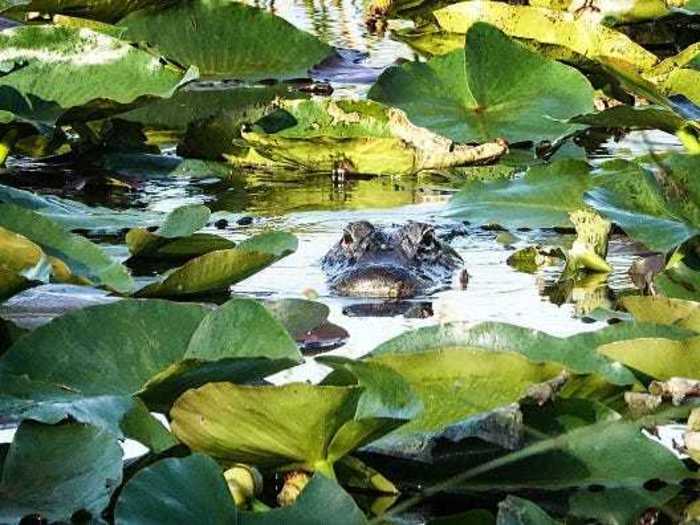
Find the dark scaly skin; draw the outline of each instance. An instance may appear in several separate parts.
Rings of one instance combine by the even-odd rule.
[[[396,228],[378,228],[365,220],[348,224],[340,241],[333,246],[321,261],[322,267],[328,278],[329,285],[334,292],[344,296],[403,299],[426,294],[449,286],[454,273],[463,267],[463,260],[449,245],[438,238],[432,226],[417,222],[411,222]]]

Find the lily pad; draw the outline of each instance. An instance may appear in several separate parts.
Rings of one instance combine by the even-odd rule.
[[[674,327],[642,323],[621,323],[594,332],[578,334],[567,338],[561,338],[527,328],[501,323],[483,323],[475,326],[459,322],[423,328],[399,336],[386,342],[370,353],[369,357],[380,357],[384,355],[419,353],[441,349],[462,349],[466,351],[497,351],[521,353],[533,362],[552,362],[559,363],[575,374],[599,374],[613,384],[622,385],[636,383],[630,371],[604,358],[596,352],[597,348],[607,343],[647,337],[662,337],[681,341],[695,334],[691,331]]]
[[[324,304],[319,302],[302,299],[282,299],[275,301],[270,301],[264,304],[275,319],[277,319],[295,339],[300,338],[325,323],[331,310]]]
[[[253,301],[240,299],[232,301],[212,311],[204,306],[157,301],[126,300],[71,312],[19,339],[0,359],[0,375],[4,384],[0,404],[3,414],[55,423],[68,416],[108,428],[120,435],[119,422],[133,406],[133,396],[140,396],[152,410],[167,410],[172,402],[186,389],[217,380],[248,381],[260,378],[300,362],[301,358],[294,342],[261,305]],[[251,321],[258,327],[253,338],[244,326]],[[62,359],[54,359],[57,341],[61,341]]]
[[[680,377],[692,379],[700,379],[700,337],[694,337],[684,340],[673,340],[658,338],[635,339],[607,344],[598,349],[599,353],[611,359],[619,362],[652,378],[660,380],[668,380],[674,377]]]
[[[24,515],[37,514],[50,521],[70,521],[71,515],[83,509],[95,517],[108,505],[111,495],[121,482],[122,474],[122,450],[114,436],[92,426],[75,423],[53,426],[45,425],[35,422],[24,422],[18,429],[13,442],[0,467],[0,520],[6,523],[18,523]]]
[[[491,142],[476,146],[457,144],[426,129],[413,125],[402,111],[370,101],[335,100],[294,100],[279,102],[279,108],[256,122],[252,129],[241,133],[244,143],[252,149],[241,156],[227,155],[229,162],[245,167],[302,169],[306,172],[331,172],[336,169],[363,174],[411,175],[424,170],[436,170],[459,166],[493,162],[506,153],[507,147],[501,142]]]
[[[700,184],[695,174],[700,166],[700,159],[690,155],[674,155],[667,158],[660,166],[617,160],[606,163],[594,175],[595,186],[586,193],[585,202],[607,218],[620,226],[631,237],[643,243],[652,250],[669,251],[694,236],[700,233]]]
[[[160,52],[179,63],[197,66],[202,75],[210,77],[225,77],[243,80],[306,77],[309,69],[330,55],[334,49],[313,36],[296,28],[286,21],[263,10],[234,1],[220,0],[196,0],[191,2],[177,4],[164,9],[146,9],[133,13],[122,20],[119,25],[127,28],[126,37],[132,40],[148,42],[157,47]]]
[[[38,12],[52,15],[61,14],[70,14],[92,20],[97,20],[105,22],[116,22],[130,12],[149,6],[162,6],[170,4],[174,0],[127,0],[119,2],[113,2],[109,0],[3,0],[0,4],[0,9],[5,15],[14,16],[23,15],[29,12]]]
[[[242,242],[234,248],[214,251],[193,259],[170,273],[161,281],[147,286],[138,291],[136,295],[140,297],[185,297],[226,290],[232,285],[245,279],[295,251],[298,245],[297,237],[284,232],[272,232],[257,235]]]
[[[548,165],[531,167],[524,176],[514,181],[502,181],[490,182],[470,181],[451,199],[449,214],[480,224],[496,223],[507,228],[530,227],[571,227],[570,213],[584,207],[583,194],[591,185],[590,166],[584,161],[566,159]]]
[[[346,386],[319,386],[300,383],[293,383],[280,386],[243,386],[226,383],[213,383],[188,391],[179,398],[171,410],[172,428],[177,437],[193,450],[206,453],[226,463],[239,462],[278,468],[299,468],[310,471],[318,471],[333,478],[333,463],[355,449],[374,440],[410,420],[421,408],[403,377],[386,367],[376,364],[336,360],[334,364],[353,377],[354,384]]]
[[[157,215],[143,211],[129,210],[123,210],[117,211],[102,207],[95,207],[86,205],[80,202],[62,198],[52,195],[42,195],[0,184],[0,202],[14,205],[34,211],[70,230],[80,229],[85,230],[114,231],[126,227],[131,227],[139,225],[150,225],[157,222]]]
[[[534,503],[528,500],[514,496],[507,496],[506,499],[499,503],[498,508],[497,525],[556,525],[560,523],[548,515],[544,510]]]
[[[127,482],[120,495],[115,508],[115,525],[159,525],[163,523],[187,525],[201,521],[205,515],[209,523],[221,525],[235,525],[239,522],[236,508],[225,481],[221,467],[209,457],[199,454],[194,454],[184,458],[169,458],[158,461],[138,472]]]
[[[369,93],[370,98],[403,109],[412,122],[459,142],[480,142],[501,138],[509,142],[538,141],[558,138],[576,130],[578,126],[562,122],[576,115],[593,111],[593,90],[587,79],[575,69],[543,57],[512,40],[498,29],[487,24],[476,23],[467,32],[464,51],[457,50],[422,63],[410,63],[388,69],[380,77]],[[508,67],[494,67],[494,64],[508,64]]]
[[[367,521],[350,496],[335,482],[321,475],[314,476],[303,490],[293,505],[283,508],[254,512],[243,512],[237,510],[228,489],[220,466],[210,458],[199,453],[183,458],[170,458],[159,461],[141,470],[128,482],[120,495],[115,508],[115,525],[158,525],[166,522],[175,525],[185,525],[201,521],[203,515],[211,522],[220,525],[267,525],[282,523],[292,525],[325,525],[331,522],[338,525],[365,525]],[[184,500],[188,504],[183,507]]]
[[[330,523],[337,525],[366,525],[368,521],[351,496],[344,491],[336,482],[316,473],[305,487],[293,505],[264,512],[241,512],[240,517],[240,525],[276,525],[280,524],[299,525],[326,525]]]
[[[687,121],[673,111],[661,106],[649,106],[635,107],[623,105],[606,109],[602,111],[578,116],[571,118],[569,122],[600,128],[618,128],[638,130],[642,129],[660,129],[669,133],[675,133],[685,125]]]
[[[478,349],[446,347],[414,353],[391,352],[373,353],[365,362],[390,368],[405,378],[420,398],[424,407],[423,413],[379,442],[377,447],[395,449],[400,453],[411,448],[410,443],[417,439],[423,440],[430,435],[441,432],[450,425],[460,423],[472,416],[514,403],[524,397],[530,386],[553,379],[562,371],[561,365],[546,363],[533,363],[523,356],[514,352],[485,352]]]
[[[512,490],[518,488],[538,488],[548,490],[559,490],[567,488],[596,485],[611,488],[632,487],[639,488],[652,479],[674,483],[694,476],[673,453],[660,444],[651,440],[642,433],[643,422],[631,422],[616,420],[587,425],[547,439],[539,440],[512,455],[512,462],[503,457],[498,463],[506,465],[489,469],[488,473],[465,481],[459,485],[466,490],[492,490],[495,485],[504,490]]]
[[[0,226],[24,236],[41,247],[47,255],[56,257],[65,263],[74,275],[85,278],[97,285],[101,285],[122,293],[128,293],[133,290],[134,284],[128,272],[124,266],[106,255],[102,249],[85,238],[69,232],[51,220],[35,212],[10,204],[0,204]]]
[[[194,233],[206,226],[211,214],[210,210],[205,206],[197,204],[178,207],[167,215],[162,225],[154,232],[141,228],[132,229],[127,233],[126,243],[133,257],[161,260],[161,259],[186,260],[204,255],[210,252],[234,248],[236,243],[214,234]]]
[[[197,77],[196,68],[186,72],[171,64],[163,63],[160,57],[133,46],[128,43],[85,28],[39,25],[27,25],[4,30],[0,34],[0,59],[6,72],[0,79],[0,91],[3,95],[0,109],[36,121],[53,124],[72,108],[79,108],[100,101],[100,112],[105,106],[105,101],[125,105],[147,96],[168,97],[181,85]]]
[[[637,321],[677,326],[700,333],[700,303],[692,301],[655,296],[651,297],[630,296],[623,298],[622,303],[627,310],[632,314]]]
[[[624,34],[599,23],[593,18],[577,17],[573,14],[539,7],[516,5],[509,5],[503,2],[478,0],[459,2],[433,12],[440,27],[449,32],[465,34],[473,25],[484,22],[491,24],[513,37],[535,40],[541,43],[566,47],[585,57],[595,60],[601,58],[619,60],[643,70],[654,66],[660,61],[655,55],[637,44]]]

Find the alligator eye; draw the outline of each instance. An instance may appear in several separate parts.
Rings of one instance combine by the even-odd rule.
[[[432,231],[426,231],[422,237],[420,242],[419,247],[424,250],[428,250],[434,248],[436,241],[435,237]]]

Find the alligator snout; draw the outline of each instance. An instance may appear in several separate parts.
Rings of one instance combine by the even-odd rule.
[[[413,221],[395,228],[379,228],[366,221],[352,222],[344,229],[342,237],[323,258],[322,266],[332,290],[339,295],[358,297],[402,299],[431,292],[449,285],[452,275],[463,263],[462,259],[449,245],[438,238],[430,225]]]
[[[416,275],[406,269],[396,266],[369,265],[352,269],[342,273],[333,283],[334,290],[340,295],[379,298],[408,298],[416,295],[419,288],[419,280]]]

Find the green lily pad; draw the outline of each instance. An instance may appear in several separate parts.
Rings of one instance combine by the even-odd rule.
[[[582,489],[569,496],[569,511],[571,515],[584,519],[593,519],[604,525],[624,525],[637,522],[641,519],[645,511],[651,508],[664,508],[668,502],[680,492],[680,486],[670,485],[657,490],[649,490],[642,488],[633,488],[607,489],[603,491],[591,491]]]
[[[176,525],[185,525],[200,522],[205,515],[210,523],[220,525],[235,525],[239,522],[236,507],[226,484],[221,467],[209,457],[199,454],[194,454],[184,458],[169,458],[158,461],[138,472],[127,482],[119,496],[115,509],[115,525],[159,525],[165,523]]]
[[[299,525],[326,525],[330,523],[337,525],[367,525],[368,521],[351,496],[344,491],[336,482],[316,473],[305,487],[293,505],[264,512],[240,512],[240,525],[276,525],[280,524]]]
[[[301,357],[293,340],[259,303],[239,298],[213,310],[197,305],[155,301],[122,300],[112,304],[87,308],[66,314],[22,337],[0,358],[0,374],[3,384],[0,406],[4,414],[54,423],[68,416],[108,428],[120,435],[119,423],[134,404],[133,396],[140,396],[151,410],[167,410],[172,402],[185,390],[211,381],[224,380],[244,382],[260,378],[299,363]],[[54,359],[57,341],[61,341],[61,360]],[[256,327],[255,333],[247,331],[249,323]]]
[[[677,326],[700,333],[700,303],[692,301],[655,296],[644,297],[640,296],[629,296],[622,299],[622,304],[634,317],[638,321]]]
[[[620,341],[604,345],[597,349],[599,353],[628,367],[655,379],[664,381],[676,377],[695,379],[700,379],[700,337],[695,337],[684,340],[672,340],[660,338],[633,339],[626,341]]]
[[[405,378],[420,398],[424,407],[423,413],[382,440],[377,447],[402,450],[419,435],[421,440],[432,434],[439,433],[450,425],[460,423],[472,416],[517,402],[525,395],[529,387],[556,377],[563,370],[559,365],[547,363],[537,364],[514,352],[485,352],[478,349],[446,347],[422,352],[400,353],[383,352],[379,354],[372,353],[365,362],[388,367]]]
[[[56,257],[65,263],[74,275],[85,278],[98,285],[104,286],[122,293],[129,293],[134,288],[134,283],[125,267],[105,254],[102,249],[85,238],[71,233],[49,219],[35,212],[10,204],[0,204],[0,226],[24,236],[41,247],[47,255]]]
[[[213,234],[195,233],[206,225],[211,215],[210,211],[206,206],[196,204],[179,207],[167,215],[162,225],[154,232],[141,228],[136,228],[129,231],[126,237],[126,244],[133,257],[157,260],[186,260],[204,255],[213,251],[230,249],[235,247],[235,243],[227,239]]]
[[[289,298],[273,301],[268,301],[265,305],[268,310],[272,315],[276,319],[283,325],[293,338],[298,339],[325,323],[331,310],[325,304],[315,301]]]
[[[203,76],[235,78],[241,80],[306,77],[309,69],[330,55],[334,49],[313,36],[296,28],[286,21],[263,10],[237,2],[224,0],[196,0],[188,3],[180,3],[164,9],[146,9],[133,13],[120,21],[119,26],[127,28],[126,37],[132,40],[148,42],[158,48],[160,52],[179,63],[197,66]]]
[[[586,193],[584,201],[605,217],[619,225],[631,237],[643,243],[652,250],[669,251],[694,236],[700,234],[700,184],[695,174],[700,167],[700,159],[690,155],[673,155],[664,160],[661,168],[622,160],[611,161],[603,165],[594,175],[595,186]],[[661,176],[656,176],[653,172],[661,172]]]
[[[655,277],[654,284],[658,290],[666,296],[673,298],[696,301],[700,301],[700,271],[695,263],[692,265],[687,261],[680,260],[668,265],[665,270]]]
[[[459,142],[480,142],[501,138],[510,142],[539,141],[558,138],[576,130],[578,126],[562,122],[576,115],[593,111],[593,90],[587,79],[575,69],[543,57],[512,40],[498,29],[487,24],[476,23],[467,32],[465,48],[432,59],[425,63],[411,63],[389,69],[382,74],[369,93],[370,98],[403,109],[412,122]],[[508,64],[508,67],[494,67],[494,64]]]
[[[225,84],[212,86],[208,83],[192,83],[180,89],[170,99],[157,99],[141,107],[119,115],[118,118],[142,124],[147,129],[172,131],[181,134],[186,132],[188,128],[196,123],[209,122],[218,118],[222,115],[238,116],[241,124],[257,120],[263,114],[253,117],[256,111],[263,111],[277,98],[295,98],[305,96],[286,85],[274,86],[229,86]],[[185,149],[191,152],[200,129],[208,124],[202,124],[199,128],[195,127],[185,140]]]
[[[651,106],[635,107],[623,105],[606,109],[602,111],[578,116],[571,118],[570,123],[583,124],[591,127],[632,129],[636,130],[653,129],[660,129],[669,133],[675,133],[685,125],[687,121],[671,110],[661,106]]]
[[[211,522],[220,525],[269,525],[282,523],[292,525],[325,525],[331,522],[338,525],[364,525],[368,522],[351,497],[335,482],[321,475],[315,475],[305,487],[293,505],[268,511],[248,512],[237,510],[230,494],[220,466],[210,458],[199,453],[183,458],[170,458],[158,461],[137,473],[125,486],[117,502],[115,510],[115,525],[158,525],[164,523],[184,525],[201,521],[203,515]],[[181,506],[186,500],[187,506]]]
[[[548,165],[531,167],[522,178],[512,181],[499,181],[488,183],[477,181],[469,182],[450,200],[448,215],[460,217],[479,224],[496,223],[508,228],[529,227],[571,227],[569,213],[584,207],[583,194],[591,185],[590,167],[586,162],[575,160],[561,160]]]
[[[161,57],[139,49],[125,42],[86,28],[38,25],[26,25],[4,30],[0,34],[0,61],[7,72],[0,79],[0,91],[3,95],[0,109],[35,121],[53,124],[72,108],[84,108],[92,102],[101,111],[109,101],[115,104],[130,104],[143,97],[168,97],[181,85],[197,77],[196,68],[186,72],[170,64],[161,62]]]
[[[206,453],[225,463],[242,462],[268,467],[295,468],[321,472],[333,477],[333,463],[357,448],[374,440],[410,420],[421,408],[403,377],[384,366],[334,358],[333,364],[352,377],[353,384],[346,386],[319,386],[301,383],[293,383],[280,386],[243,386],[226,383],[213,383],[188,391],[179,398],[171,410],[172,428],[177,437],[193,450]]]
[[[122,480],[122,450],[114,436],[92,426],[74,423],[55,426],[44,425],[36,422],[24,422],[20,426],[0,468],[0,519],[5,523],[18,523],[24,515],[37,514],[50,521],[68,521],[76,511],[85,510],[96,518],[108,504],[113,492]]]
[[[630,371],[604,358],[596,352],[597,348],[608,343],[646,337],[662,337],[681,341],[695,334],[691,331],[680,328],[642,323],[621,323],[594,332],[578,334],[567,338],[559,338],[539,331],[502,323],[483,323],[475,326],[458,322],[419,329],[399,336],[384,343],[370,353],[368,357],[380,357],[384,355],[419,353],[443,348],[462,349],[466,351],[496,351],[521,353],[532,361],[541,363],[552,362],[559,363],[575,374],[599,374],[612,384],[622,385],[636,383]]]
[[[189,236],[204,227],[209,219],[211,212],[206,206],[196,204],[179,207],[169,213],[162,224],[155,233],[159,236],[165,238],[173,238]]]
[[[587,425],[546,439],[536,440],[530,445],[513,454],[510,462],[507,455],[498,462],[505,466],[495,466],[486,473],[464,481],[459,486],[466,490],[492,490],[494,486],[505,491],[526,488],[552,490],[595,485],[612,488],[639,488],[651,480],[661,480],[669,483],[678,482],[694,476],[672,452],[643,434],[642,427],[645,423],[616,420]]]
[[[141,259],[181,261],[199,257],[211,252],[231,249],[237,246],[234,242],[215,234],[203,233],[195,233],[187,237],[171,239],[165,239],[143,228],[136,228],[129,231],[126,237],[126,242],[132,257]]]
[[[226,290],[230,286],[247,278],[295,251],[298,245],[297,237],[284,232],[272,232],[257,235],[242,242],[234,248],[214,251],[193,259],[170,273],[161,281],[147,286],[138,291],[136,295],[140,297],[185,297]]]

